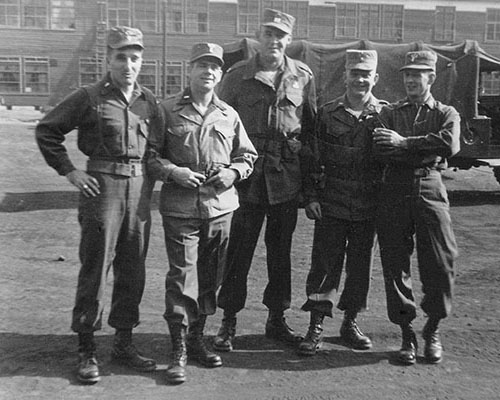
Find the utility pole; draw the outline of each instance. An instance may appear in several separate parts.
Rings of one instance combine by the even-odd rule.
[[[167,65],[167,0],[162,0],[162,24],[163,38],[162,45],[163,43],[162,50],[162,86],[161,84],[162,92],[162,98],[165,99],[167,94],[166,85]]]

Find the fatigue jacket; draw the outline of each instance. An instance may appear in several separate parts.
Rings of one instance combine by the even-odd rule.
[[[280,77],[277,87],[262,74],[258,54],[249,60],[241,61],[228,70],[221,84],[220,97],[236,109],[240,116],[251,140],[255,146],[259,155],[252,174],[248,180],[237,185],[242,201],[255,203],[276,204],[296,199],[302,189],[300,160],[310,156],[309,139],[313,133],[316,108],[316,96],[314,78],[308,66],[299,61],[286,57],[279,73]]]
[[[407,138],[408,149],[399,149],[391,154],[380,153],[375,146],[375,150],[380,158],[389,165],[400,165],[404,167],[429,167],[444,169],[448,166],[446,159],[457,153],[460,149],[460,117],[457,111],[451,106],[445,105],[435,100],[431,94],[424,103],[419,106],[410,102],[407,98],[383,108],[379,117],[381,122],[384,126],[397,132],[402,136]]]
[[[377,116],[383,106],[389,103],[371,96],[360,116],[355,116],[348,111],[348,102],[345,95],[321,106],[316,121],[316,135],[319,164],[324,172],[319,186],[305,184],[305,196],[307,202],[316,201],[320,202],[323,215],[328,215],[336,218],[354,221],[363,220],[374,217],[377,195],[382,169],[382,165],[375,160],[372,153],[372,131],[378,123]],[[306,182],[314,183],[314,179]]]
[[[118,161],[125,159],[142,159],[145,154],[147,139],[151,131],[161,129],[163,125],[154,96],[148,89],[136,85],[131,101],[127,102],[119,88],[114,85],[108,73],[104,79],[93,85],[76,90],[67,97],[46,115],[36,127],[36,138],[41,151],[49,165],[55,169],[60,175],[65,175],[75,169],[63,144],[66,134],[78,127],[78,148],[91,159]]]
[[[204,117],[192,105],[190,89],[162,102],[160,107],[164,115],[166,129],[162,135],[153,135],[150,140],[150,147],[148,159],[148,170],[158,179],[163,181],[160,199],[160,212],[165,215],[183,218],[199,218],[204,219],[213,218],[235,210],[239,207],[238,195],[234,186],[227,189],[220,189],[204,184],[197,188],[186,188],[175,183],[170,176],[173,170],[178,167],[187,167],[196,172],[204,173],[208,178],[222,168],[231,168],[238,172],[239,180],[247,179],[252,171],[257,154],[238,115],[234,109],[221,100],[215,94]]]

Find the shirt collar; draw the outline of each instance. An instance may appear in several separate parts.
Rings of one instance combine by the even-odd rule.
[[[182,93],[178,101],[177,100],[177,105],[174,110],[178,110],[181,109],[185,106],[193,103],[193,101],[191,93],[191,89],[187,86]],[[214,91],[210,106],[214,106],[218,108],[224,112],[227,108],[224,102],[223,103]]]
[[[259,60],[260,54],[258,53],[252,57],[246,65],[245,70],[243,74],[243,79],[253,79],[258,72],[262,70]],[[289,71],[293,75],[297,75],[297,69],[294,63],[289,62],[289,57],[285,55],[283,62],[279,68],[277,72]]]
[[[429,94],[429,95],[426,99],[421,105],[425,105],[426,106],[430,109],[434,109],[436,106],[436,101],[432,95],[433,94]],[[404,107],[407,106],[413,106],[417,103],[410,102],[409,98],[406,98],[399,103],[401,104],[398,104],[398,108]]]

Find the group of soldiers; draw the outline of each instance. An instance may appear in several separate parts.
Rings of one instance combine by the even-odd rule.
[[[172,349],[165,379],[174,385],[185,381],[187,358],[210,368],[222,366],[222,359],[203,339],[206,317],[223,308],[222,323],[212,345],[218,352],[231,351],[236,333],[237,315],[246,305],[248,273],[264,220],[268,278],[262,302],[270,310],[265,327],[266,337],[294,345],[300,355],[313,356],[320,350],[325,316],[331,317],[345,264],[345,282],[337,307],[345,313],[339,335],[353,349],[371,349],[372,341],[357,327],[357,314],[366,309],[376,235],[379,243],[390,321],[401,327],[402,344],[396,359],[407,366],[416,363],[417,339],[412,325],[417,309],[411,282],[410,259],[416,244],[419,273],[423,288],[422,308],[428,318],[422,333],[425,359],[432,364],[442,360],[438,323],[450,313],[457,248],[450,221],[448,198],[440,176],[448,158],[459,151],[460,117],[454,109],[435,100],[430,91],[436,76],[436,54],[429,51],[409,52],[401,69],[407,98],[391,105],[371,94],[378,81],[376,50],[346,50],[345,94],[317,108],[314,76],[307,65],[284,54],[292,39],[294,16],[266,8],[258,35],[259,48],[255,57],[236,63],[223,75],[223,49],[215,43],[197,43],[191,49],[189,86],[182,92],[159,103],[150,91],[137,83],[144,49],[142,33],[133,27],[113,27],[108,34],[107,74],[100,82],[74,91],[42,119],[36,129],[36,140],[48,164],[80,190],[78,217],[82,232],[79,253],[81,263],[71,329],[78,334],[78,380],[86,384],[100,381],[94,333],[101,328],[106,277],[112,266],[114,282],[108,322],[116,331],[111,358],[140,371],[154,371],[157,362],[141,354],[132,342],[132,331],[139,323],[139,306],[145,286],[145,263],[151,223],[150,204],[155,181],[162,181],[159,210],[162,217],[168,262],[164,316],[169,328]],[[310,313],[310,324],[304,338],[288,326],[284,313],[291,305],[291,245],[301,204],[309,218],[315,221],[311,265],[306,284],[306,300],[301,309]],[[78,147],[88,158],[85,170],[75,168],[64,146],[65,135],[78,128]]]

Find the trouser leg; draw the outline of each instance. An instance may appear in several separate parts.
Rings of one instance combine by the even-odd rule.
[[[220,308],[224,309],[225,313],[234,315],[244,308],[247,296],[247,279],[255,249],[259,238],[260,231],[264,222],[265,210],[262,205],[247,203],[242,203],[239,209],[234,212],[231,228],[227,257],[227,268],[219,294],[217,301]]]
[[[413,239],[414,229],[411,210],[411,198],[405,195],[397,185],[387,185],[381,191],[379,212],[377,218],[377,228],[386,294],[388,315],[391,322],[400,325],[411,322],[416,316],[416,306],[412,288],[410,264],[411,255],[414,248],[414,243]]]
[[[124,180],[115,178],[111,175],[101,174],[94,174],[99,181],[101,193],[99,196],[88,198],[80,194],[79,213],[78,217],[81,228],[81,236],[79,252],[81,264],[78,280],[75,304],[73,311],[72,330],[76,332],[89,332],[100,329],[102,324],[102,314],[104,307],[103,303],[105,291],[107,274],[114,258],[116,245],[122,222],[125,193]]]
[[[343,290],[337,307],[355,316],[358,312],[367,308],[367,302],[370,285],[371,271],[373,260],[373,251],[375,236],[375,225],[373,220],[361,221],[349,222],[349,229],[347,237],[346,265],[345,268],[346,276]]]
[[[306,290],[307,300],[301,308],[305,311],[316,311],[332,318],[332,310],[341,277],[346,246],[347,228],[346,224],[336,218],[325,216],[322,219],[315,222],[311,263],[311,267],[307,277],[306,286]]]
[[[213,315],[216,311],[216,293],[219,288],[227,259],[227,250],[232,216],[232,212],[206,221],[202,225],[200,237],[198,261],[198,271],[199,293],[198,297],[199,313],[205,315]]]
[[[298,214],[298,205],[296,200],[268,207],[267,219],[265,235],[265,240],[267,256],[268,283],[264,292],[263,302],[270,310],[281,311],[288,309],[291,303],[291,254],[292,236],[296,226]]]
[[[199,220],[195,219],[170,217],[171,216],[163,216],[163,224],[165,236],[166,249],[168,254],[169,268],[166,276],[165,287],[166,285],[165,298],[165,302],[166,308],[164,316],[168,323],[181,323],[185,326],[188,326],[189,322],[198,319],[198,289],[199,291],[197,270],[199,235]]]
[[[108,322],[117,329],[130,329],[139,324],[139,307],[144,290],[145,282],[145,262],[148,246],[151,222],[150,213],[150,202],[152,190],[152,184],[143,176],[127,179],[127,189],[126,208],[120,234],[116,248],[116,254],[113,264],[114,280],[111,309]]]
[[[440,175],[436,174],[421,180],[421,199],[417,203],[418,215],[416,226],[417,252],[420,278],[422,283],[423,297],[421,304],[423,311],[431,318],[438,321],[448,316],[451,312],[454,283],[454,262],[458,253],[455,237],[452,229],[446,190],[441,182]]]

